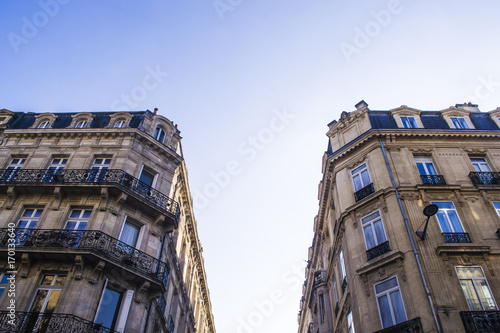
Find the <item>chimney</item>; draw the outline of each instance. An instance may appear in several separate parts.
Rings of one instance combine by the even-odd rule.
[[[456,103],[455,108],[461,109],[467,111],[474,112],[478,112],[480,111],[477,104],[472,104],[471,102],[467,102],[469,103],[457,104]]]
[[[355,107],[358,110],[362,109],[368,106],[368,104],[363,100],[362,100],[356,104]]]
[[[158,111],[158,108],[154,108],[154,115],[157,115]]]

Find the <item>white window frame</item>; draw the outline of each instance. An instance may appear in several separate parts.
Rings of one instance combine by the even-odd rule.
[[[82,129],[88,127],[86,126],[87,124],[87,120],[80,120],[76,123],[75,128]]]
[[[349,310],[348,314],[347,315],[347,319],[348,333],[355,333],[355,331],[353,321],[352,310]]]
[[[144,237],[145,226],[136,221],[132,219],[129,220],[128,216],[126,216],[121,228],[119,237],[118,238],[121,242],[125,243],[126,242],[121,241],[121,238],[124,230],[127,223],[139,227],[139,231],[137,237],[136,243],[133,247],[139,250],[142,243],[143,235]]]
[[[153,189],[155,189],[158,177],[158,173],[157,173],[153,170],[149,168],[144,165],[142,165],[141,170],[139,174],[138,180],[139,178],[139,181],[141,177],[144,170],[145,169],[147,170],[144,172],[147,172],[151,174],[154,174],[153,180],[151,185],[149,186]]]
[[[124,120],[117,120],[114,125],[113,127],[116,128],[124,128],[126,125],[126,121]]]
[[[339,264],[341,272],[342,280],[341,284],[342,282],[343,284],[344,278],[345,280],[347,276],[343,253],[343,249],[340,249],[339,254]]]
[[[413,128],[419,128],[418,121],[417,123],[416,117],[412,116],[400,116],[400,120],[403,127],[404,128],[410,129]],[[408,125],[410,126],[405,126]]]
[[[463,293],[470,310],[473,311],[487,311],[484,306],[483,304],[483,300],[479,297],[479,293],[478,293],[476,284],[474,281],[478,280],[482,280],[485,281],[490,295],[496,309],[493,310],[498,310],[498,306],[495,299],[485,275],[483,270],[481,266],[455,266],[455,270],[460,284],[461,280],[472,280],[472,284],[477,297],[480,302],[480,307],[481,305],[482,310],[474,310],[470,308],[469,300],[467,298],[465,294],[465,292],[462,287],[462,289]],[[459,268],[477,268],[481,271],[482,277],[473,277],[461,278],[459,275]],[[491,310],[493,309],[489,309],[487,310]]]
[[[333,291],[335,304],[338,304],[339,301],[337,288],[336,281],[336,275],[335,277],[334,275],[332,284],[333,286]]]
[[[64,227],[65,230],[82,231],[86,229],[89,223],[90,219],[92,215],[92,209],[80,208],[76,208],[78,209],[72,209],[66,221],[65,228]],[[68,229],[68,226],[69,222],[76,222],[75,228],[73,229]],[[79,216],[74,218],[71,217],[75,211],[80,211]],[[86,212],[90,212],[90,214],[88,218],[82,217],[85,213]],[[85,223],[85,228],[83,229],[79,229],[79,226],[83,223]]]
[[[91,169],[105,170],[108,169],[111,163],[112,159],[111,157],[95,157],[92,164]],[[110,163],[96,163],[96,160],[102,160],[102,162],[110,161],[108,162]]]
[[[364,162],[352,169],[350,173],[351,174],[351,178],[353,185],[354,191],[356,192],[364,188],[372,183],[372,182],[368,168],[367,164],[368,163]],[[358,176],[362,185],[360,188],[356,188],[356,182],[353,180]],[[362,175],[365,170],[367,173],[369,182],[365,184],[365,182]]]
[[[164,143],[166,138],[166,131],[162,128],[160,126],[156,126],[154,138],[161,143]],[[162,136],[163,133],[163,138]]]
[[[433,175],[437,175],[437,170],[432,159],[427,157],[415,157],[414,159],[417,166],[418,171],[419,169],[419,174],[422,175],[426,176]],[[419,162],[420,163],[425,171],[425,174],[421,174],[420,169],[418,167]],[[434,173],[433,174],[431,170],[429,170],[428,164],[431,164],[434,171]]]
[[[114,329],[116,332],[123,333],[127,320],[129,311],[131,306],[134,290],[126,290],[123,292],[119,292],[122,294],[114,327],[109,328]],[[108,284],[109,279],[105,279],[104,287],[102,290],[100,299],[99,304],[95,313],[93,322],[97,321],[97,316],[99,313],[103,300],[104,294]],[[119,291],[114,290],[118,293]]]
[[[33,304],[36,298],[36,296],[40,290],[48,290],[48,292],[43,303],[41,311],[38,313],[42,314],[44,313],[49,299],[51,294],[54,290],[61,290],[61,294],[65,283],[67,282],[67,278],[68,278],[67,274],[43,274],[37,289],[36,290],[31,302],[30,305],[29,309],[31,310],[34,304]],[[43,279],[44,281],[45,276],[54,276],[54,278],[50,285],[42,285]],[[55,285],[56,282],[58,277],[59,277],[63,275],[66,279],[62,285]],[[59,301],[60,297],[60,295],[58,299]]]
[[[476,172],[490,172],[492,171],[490,167],[485,158],[483,158],[471,157],[470,159],[473,166]]]
[[[1,297],[5,292],[6,289],[8,289],[10,283],[9,278],[10,280],[11,276],[10,274],[0,273],[0,289],[2,292],[0,296],[0,300],[1,298]],[[7,280],[5,283],[1,283],[4,278],[8,279]]]
[[[492,203],[494,207],[494,208],[499,216],[500,218],[500,201],[496,202],[492,202]]]
[[[394,307],[392,303],[392,299],[389,295],[393,292],[398,291],[401,298],[401,303],[403,307],[403,311],[405,316],[404,322],[408,320],[408,318],[401,290],[398,279],[396,275],[394,275],[384,280],[374,284],[374,289],[379,315],[379,317],[382,328],[386,328],[395,325],[399,324],[396,319],[394,311]],[[386,296],[389,303],[390,313],[392,321],[392,325],[385,327],[384,326],[382,318],[382,315],[378,299],[383,296]],[[377,293],[377,289],[376,286],[389,281],[393,279],[396,279],[397,286],[385,290],[381,292]]]
[[[64,169],[65,165],[66,166],[68,159],[69,158],[63,157],[56,157],[58,158],[53,158],[51,162],[48,166],[47,169],[50,170],[59,170]]]
[[[363,231],[363,235],[364,237],[366,250],[369,250],[387,241],[387,235],[386,235],[384,223],[382,218],[381,211],[378,209],[362,217],[360,220]],[[369,227],[371,229],[375,244],[373,247],[368,248],[367,236],[365,231],[365,227]],[[379,241],[374,224],[380,220],[382,227],[382,231],[383,235],[384,239]],[[370,215],[376,214],[377,212],[379,216],[374,216],[372,219],[368,219]]]
[[[453,206],[453,208],[439,208],[438,212],[441,211],[445,212],[446,221],[445,221],[449,227],[452,231],[450,232],[447,231],[445,232],[442,227],[441,222],[438,217],[438,215],[435,215],[439,225],[442,233],[464,233],[466,232],[462,222],[454,204],[452,201],[433,201],[432,204],[438,204],[442,202],[445,203],[451,203]],[[451,221],[449,213],[449,212],[454,211],[457,217],[460,224],[462,230],[461,231],[455,230]]]
[[[43,121],[42,121],[38,124],[37,128],[40,129],[45,129],[49,127],[50,121],[46,120],[45,120]]]
[[[471,128],[465,117],[450,117],[450,120],[452,124],[453,124],[455,129],[469,129]]]
[[[19,217],[16,228],[21,228],[19,224],[23,221],[27,221],[27,226],[22,228],[23,229],[34,229],[38,223],[40,218],[43,213],[43,208],[25,208],[23,211],[22,215]],[[25,215],[28,210],[33,210],[33,213],[29,216],[25,216]],[[37,215],[37,212],[40,212],[39,216],[34,216]]]

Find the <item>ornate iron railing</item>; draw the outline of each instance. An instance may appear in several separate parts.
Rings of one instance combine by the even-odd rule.
[[[15,229],[12,233],[12,229],[0,228],[0,247],[6,247],[13,242],[8,239],[15,239],[15,247],[22,247],[49,248],[62,248],[82,250],[89,250],[97,253],[103,257],[126,266],[132,270],[148,275],[162,283],[166,288],[169,275],[167,264],[127,244],[100,231],[92,230],[84,230],[80,231],[76,230],[44,229]]]
[[[176,225],[178,222],[180,211],[178,204],[172,199],[122,170],[110,169],[62,169],[58,170],[38,169],[20,169],[14,170],[8,169],[0,170],[0,183],[6,182],[11,183],[46,183],[69,184],[89,184],[93,185],[100,184],[109,184],[117,186],[129,193],[136,196],[157,208],[174,217]]]
[[[469,237],[468,233],[443,233],[446,243],[471,243],[470,237]]]
[[[422,333],[423,329],[419,317],[412,319],[392,326],[375,332],[373,333]]]
[[[175,329],[175,326],[172,316],[169,316],[168,325],[167,330],[168,328],[169,333],[174,333]]]
[[[24,312],[16,311],[13,313],[6,311],[0,311],[0,333],[48,333],[59,333],[63,332],[80,333],[117,333],[117,332],[74,315],[68,314],[50,313]]]
[[[354,193],[355,199],[356,203],[357,202],[361,200],[375,192],[373,183],[370,183],[370,184],[362,188]]]
[[[461,311],[460,314],[466,333],[496,333],[500,332],[500,311]]]
[[[420,175],[422,180],[423,184],[440,185],[446,185],[446,183],[444,177],[441,175]]]
[[[366,251],[368,261],[373,259],[381,255],[390,251],[391,249],[389,245],[389,241],[384,242]]]
[[[158,305],[163,315],[165,314],[166,308],[166,301],[164,296],[162,295],[161,294],[158,300]]]
[[[474,185],[500,185],[500,172],[470,172],[469,177]]]

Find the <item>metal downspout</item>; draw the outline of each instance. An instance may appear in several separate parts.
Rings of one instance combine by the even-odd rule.
[[[403,208],[398,189],[397,189],[393,175],[381,137],[379,137],[379,140],[384,157],[386,164],[387,168],[389,172],[392,184],[395,189],[397,199],[404,221],[410,240],[411,244],[416,260],[419,271],[424,287],[425,292],[432,312],[438,333],[442,333],[442,331],[434,307],[431,295],[428,288],[427,283],[424,276],[418,253],[416,249],[412,234],[406,214]]]

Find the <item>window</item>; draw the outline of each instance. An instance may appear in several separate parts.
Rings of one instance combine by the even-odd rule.
[[[470,310],[473,311],[479,311],[498,310],[498,309],[488,284],[481,267],[467,266],[469,267],[455,267],[459,281]]]
[[[500,217],[500,202],[493,202],[494,207]]]
[[[491,172],[491,169],[488,164],[484,158],[471,158],[471,161],[473,165],[476,172]]]
[[[338,295],[336,283],[336,278],[334,275],[333,282],[333,292],[335,304],[335,314],[337,317],[338,311]]]
[[[366,247],[368,250],[378,245],[387,241],[387,237],[386,237],[382,219],[379,210],[374,212],[362,218],[361,217],[361,222],[363,229]]]
[[[323,294],[320,294],[319,297],[319,301],[320,317],[320,321],[322,325],[324,322],[325,307],[324,298]]]
[[[9,164],[7,165],[6,170],[2,172],[1,179],[3,181],[13,181],[15,178],[17,174],[17,170],[21,169],[24,163],[25,163],[25,159],[23,158],[13,158]]]
[[[147,170],[146,170],[143,165],[143,168],[140,175],[139,180],[137,187],[140,190],[144,192],[149,195],[152,195],[153,190],[151,189],[154,187],[156,178],[156,174]]]
[[[342,282],[342,290],[344,294],[345,290],[345,289],[347,285],[347,281],[346,270],[344,261],[343,250],[341,249],[339,253],[339,263],[341,272]]]
[[[123,294],[117,291],[110,289],[107,285],[107,280],[106,285],[103,292],[96,316],[94,322],[112,330],[115,328]]]
[[[119,120],[115,122],[114,127],[115,128],[124,128],[126,124],[127,123],[123,120]]]
[[[84,128],[86,127],[87,121],[83,120],[82,121],[78,121],[76,125],[75,124],[75,128],[80,128],[78,129]]]
[[[41,129],[45,129],[49,127],[49,121],[43,121],[41,122],[40,122],[37,128]]]
[[[51,313],[53,313],[56,306],[66,279],[66,275],[54,274],[45,274],[43,277],[30,308],[30,316],[28,320],[26,332],[45,332],[49,323]]]
[[[127,220],[124,225],[121,234],[119,238],[120,241],[132,247],[136,247],[137,244],[138,246],[138,241],[141,228],[141,226],[136,223],[132,221]]]
[[[437,175],[435,168],[431,159],[429,158],[415,158],[415,161],[420,174],[421,175]]]
[[[35,227],[38,222],[40,216],[41,216],[43,209],[32,208],[28,208],[26,209],[25,209],[21,217],[18,222],[17,227],[17,228],[22,229],[31,229],[35,228]]]
[[[353,323],[352,310],[350,310],[347,316],[348,333],[355,333],[355,331]]]
[[[92,170],[89,174],[88,181],[93,182],[98,182],[103,181],[104,178],[106,174],[106,171],[109,167],[111,162],[111,158],[95,158],[95,159],[91,167],[91,171]]]
[[[456,129],[469,129],[470,127],[465,118],[463,117],[450,117],[450,119],[452,123]]]
[[[443,233],[461,233],[465,232],[457,213],[454,206],[453,202],[430,202],[433,204],[437,205],[439,209],[436,215]]]
[[[160,142],[163,143],[165,139],[166,134],[164,130],[159,127],[157,127],[154,134],[154,138]]]
[[[385,328],[407,321],[407,317],[402,298],[397,278],[396,276],[395,276],[375,285],[375,291],[379,313],[383,328]]]
[[[1,297],[4,291],[4,290],[8,288],[9,278],[10,280],[10,275],[8,274],[0,273],[0,297]]]
[[[404,128],[419,128],[418,124],[415,118],[416,117],[410,116],[400,116],[401,122]]]
[[[90,209],[73,209],[66,223],[66,228],[64,229],[71,230],[85,230],[92,212],[92,210]]]
[[[352,179],[354,186],[355,191],[357,191],[365,187],[371,183],[370,177],[368,171],[366,163],[364,163],[359,166],[353,170],[351,172]]]
[[[57,181],[58,170],[63,170],[67,162],[67,158],[54,158],[49,165],[47,169],[46,178],[45,176],[45,181],[49,181],[54,182],[52,181]]]

